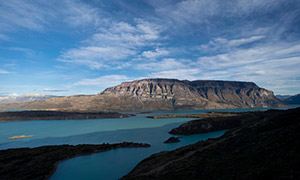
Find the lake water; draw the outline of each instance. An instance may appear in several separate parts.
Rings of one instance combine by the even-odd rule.
[[[198,142],[198,141],[221,136],[225,131],[214,132],[210,133],[188,136],[181,136],[181,142],[169,144],[162,143],[171,136],[168,132],[173,128],[192,119],[186,118],[156,119],[149,119],[145,117],[151,115],[174,114],[184,114],[205,113],[213,110],[179,110],[177,111],[152,111],[148,114],[141,114],[137,113],[138,116],[120,119],[104,119],[82,120],[49,120],[10,122],[4,122],[0,123],[0,149],[24,147],[36,147],[44,145],[75,144],[89,144],[116,143],[126,141],[147,143],[151,144],[151,148],[125,148],[73,158],[60,163],[56,171],[51,178],[51,180],[68,179],[97,179],[114,180],[122,177],[135,167],[137,163],[155,153],[162,151],[172,150],[183,146]],[[267,110],[265,109],[237,109],[215,110],[218,111],[233,111],[237,112],[253,110]],[[6,139],[9,137],[19,135],[34,135],[33,137],[21,139]]]

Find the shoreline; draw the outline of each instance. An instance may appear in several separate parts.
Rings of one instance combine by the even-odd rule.
[[[207,112],[209,113],[197,114],[167,114],[163,115],[147,116],[147,118],[154,119],[160,119],[177,118],[209,118],[226,117],[230,117],[237,116],[241,113],[229,112]]]
[[[144,144],[146,146],[136,147],[121,147],[110,149],[103,151],[95,152],[84,154],[73,156],[75,157],[68,158],[61,160],[57,161],[54,165],[54,168],[52,172],[51,171],[49,175],[45,177],[46,180],[47,178],[47,180],[51,178],[51,177],[55,172],[59,164],[60,163],[66,160],[82,156],[86,156],[91,155],[96,153],[105,152],[118,149],[121,148],[140,148],[151,147],[151,145],[146,143],[141,143],[139,144]],[[140,143],[136,143],[138,144]],[[147,146],[148,145],[150,146]]]

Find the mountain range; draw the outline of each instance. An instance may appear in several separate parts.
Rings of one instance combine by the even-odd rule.
[[[300,104],[300,94],[296,94],[296,95],[291,96],[283,100],[285,103],[290,104]]]
[[[108,88],[96,95],[80,95],[61,97],[55,97],[36,101],[10,104],[4,104],[0,105],[0,109],[17,110],[53,110],[76,111],[124,111],[147,110],[162,110],[185,109],[213,109],[236,108],[272,107],[283,107],[288,105],[275,97],[273,92],[257,86],[254,82],[227,81],[209,80],[198,80],[194,81],[171,79],[142,79],[129,82],[125,82],[117,86]]]
[[[21,95],[16,95],[0,97],[0,104],[16,103],[25,102],[40,100],[49,98],[53,97],[57,97],[53,95],[36,94],[23,94]]]

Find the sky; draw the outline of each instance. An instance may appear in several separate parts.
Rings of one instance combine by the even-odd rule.
[[[108,87],[117,85],[125,81],[129,81],[145,78],[174,78],[182,80],[221,80],[250,81],[255,82],[258,86],[271,90],[276,94],[300,94],[300,0],[166,0],[50,0],[0,0],[0,96],[6,96],[14,94],[35,93],[57,95],[96,94]]]

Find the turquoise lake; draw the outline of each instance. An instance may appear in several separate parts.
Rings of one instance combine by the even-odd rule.
[[[139,112],[129,112],[136,113],[135,117],[111,119],[75,120],[48,120],[9,122],[4,122],[0,123],[0,149],[16,148],[21,147],[36,147],[46,145],[70,144],[74,145],[79,144],[91,144],[116,143],[126,141],[146,143],[152,144],[150,148],[125,148],[84,156],[74,158],[61,162],[58,166],[56,171],[51,178],[51,180],[80,179],[115,180],[125,175],[133,169],[137,163],[154,153],[171,150],[203,140],[210,138],[214,138],[223,135],[225,131],[214,132],[189,136],[181,136],[181,142],[169,144],[162,143],[171,136],[168,132],[172,129],[192,119],[188,118],[154,119],[145,118],[148,116],[166,114],[184,114],[205,113],[211,111],[224,111],[237,112],[253,110],[267,110],[267,108],[255,109],[237,109],[215,110],[189,110],[167,111],[152,111],[147,114],[139,114]],[[33,135],[33,137],[21,139],[16,139],[12,140],[7,138],[19,135]]]

